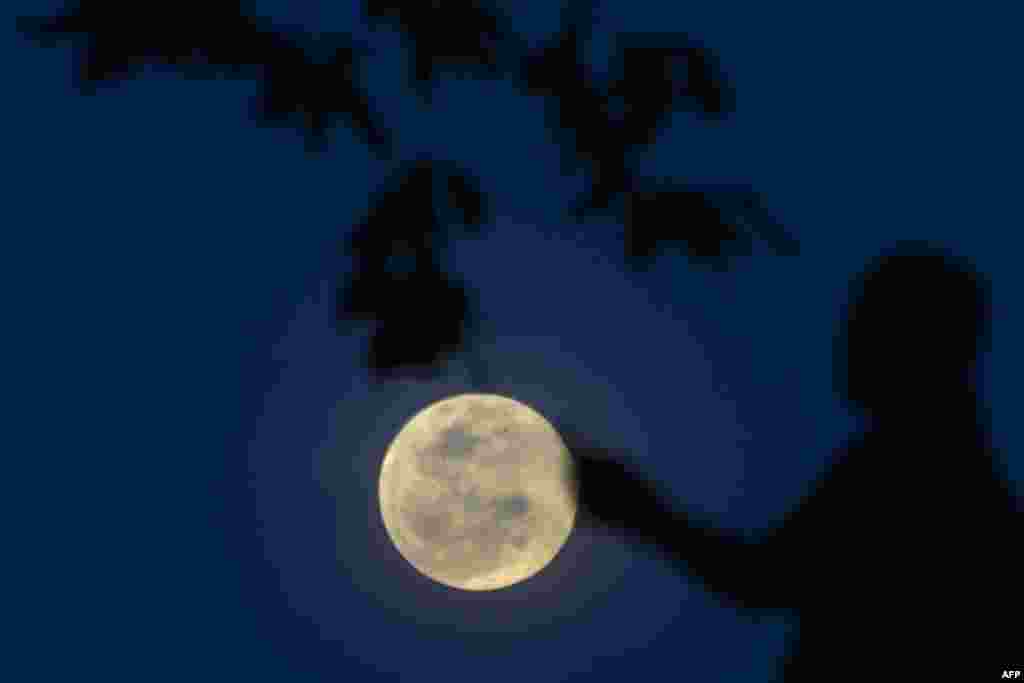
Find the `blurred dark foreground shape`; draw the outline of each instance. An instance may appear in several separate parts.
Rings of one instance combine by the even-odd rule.
[[[716,528],[709,520],[673,501],[655,484],[623,465],[621,459],[570,429],[565,436],[578,462],[580,507],[583,518],[658,548],[676,568],[697,578],[721,602],[751,616],[774,614],[795,617],[797,626],[780,667],[782,681],[824,680],[839,672],[853,680],[911,680],[902,676],[941,672],[945,681],[982,681],[991,671],[1024,658],[1020,557],[1020,509],[997,453],[993,452],[975,361],[989,346],[989,283],[971,264],[927,243],[903,242],[886,251],[857,278],[836,341],[835,380],[840,396],[865,416],[866,429],[838,451],[829,466],[782,521],[755,535]]]
[[[123,3],[107,0],[71,0],[57,15],[42,17],[26,16],[17,18],[18,33],[44,47],[68,42],[73,48],[75,65],[74,85],[81,94],[94,94],[100,87],[111,86],[142,75],[153,68],[180,73],[188,79],[253,79],[259,87],[249,115],[259,126],[296,128],[303,134],[308,152],[317,153],[327,150],[329,134],[339,123],[344,125],[377,156],[387,159],[395,152],[391,131],[382,123],[368,92],[361,66],[371,51],[346,33],[324,33],[314,36],[300,30],[282,29],[269,20],[248,13],[249,3],[242,0],[180,0],[173,2]]]
[[[491,222],[491,209],[477,180],[452,163],[423,158],[404,163],[392,173],[370,199],[367,215],[354,227],[341,248],[351,263],[350,271],[339,283],[335,290],[334,321],[342,333],[356,323],[367,324],[369,331],[364,364],[375,379],[387,379],[399,376],[429,378],[475,334],[480,311],[473,290],[444,265],[451,243],[459,238],[480,236]]]
[[[393,161],[384,184],[370,201],[365,218],[353,226],[342,257],[350,267],[336,288],[334,322],[341,333],[367,332],[364,365],[375,379],[438,376],[452,357],[463,356],[477,385],[487,385],[486,368],[473,358],[484,311],[473,285],[459,277],[450,246],[465,236],[482,236],[494,221],[492,195],[469,167],[456,169],[452,161],[405,155],[374,103],[366,64],[381,51],[352,32],[321,32],[269,19],[249,0],[161,0],[143,4],[96,0],[70,0],[54,15],[19,17],[16,28],[23,37],[40,46],[70,45],[73,56],[75,89],[87,96],[155,72],[176,73],[190,79],[247,79],[257,84],[249,118],[257,125],[298,129],[310,154],[327,152],[333,129],[346,126],[378,159]],[[798,243],[774,216],[762,194],[747,183],[701,187],[679,179],[646,177],[637,166],[678,114],[691,115],[710,125],[726,120],[736,109],[734,88],[713,51],[690,34],[677,31],[650,33],[614,32],[608,77],[598,75],[585,55],[594,32],[595,0],[562,2],[560,30],[536,45],[514,31],[509,15],[487,0],[360,0],[360,18],[372,27],[387,27],[399,33],[409,62],[405,89],[429,105],[435,88],[448,76],[507,80],[521,96],[543,98],[550,137],[562,150],[562,173],[589,172],[588,187],[571,202],[564,222],[578,224],[594,216],[612,217],[623,225],[622,264],[633,275],[650,269],[660,256],[682,251],[693,266],[725,271],[760,244],[779,255],[797,255]],[[486,121],[498,137],[509,120]]]

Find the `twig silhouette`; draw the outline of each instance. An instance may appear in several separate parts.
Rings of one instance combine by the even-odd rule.
[[[359,320],[373,322],[367,358],[368,369],[379,378],[398,374],[426,376],[461,347],[477,320],[476,307],[465,284],[443,269],[442,256],[457,232],[450,227],[458,222],[452,216],[442,225],[442,214],[459,214],[465,235],[478,235],[491,218],[483,195],[475,181],[451,164],[421,158],[401,165],[371,200],[367,216],[355,226],[344,247],[353,264],[352,275],[338,288],[335,313],[337,323]]]
[[[427,104],[431,104],[433,92],[443,73],[495,78],[503,76],[509,69],[508,63],[522,50],[520,37],[512,31],[507,17],[496,9],[475,0],[451,0],[428,2],[413,0],[362,0],[362,12],[372,27],[389,26],[400,31],[407,45],[409,56],[409,87]]]
[[[326,60],[314,60],[301,32],[280,30],[267,21],[244,13],[238,0],[183,0],[179,2],[115,3],[102,0],[82,0],[55,17],[20,17],[17,23],[20,33],[46,47],[67,41],[75,48],[77,67],[74,84],[82,94],[94,94],[100,86],[140,76],[148,66],[168,67],[192,79],[240,78],[257,80],[261,86],[252,112],[258,124],[294,127],[305,133],[309,151],[325,150],[327,133],[341,120],[376,153],[386,158],[393,152],[390,132],[378,121],[358,67],[369,51],[344,33],[325,34],[319,44],[330,47]]]
[[[726,119],[735,107],[734,93],[711,50],[685,33],[627,34],[616,35],[610,78],[598,79],[581,54],[593,32],[594,0],[571,0],[564,5],[560,32],[534,49],[511,29],[507,15],[479,0],[363,0],[361,11],[369,24],[390,26],[400,31],[410,51],[409,88],[426,102],[444,74],[507,79],[525,95],[544,97],[553,140],[561,146],[563,172],[590,171],[590,187],[569,205],[569,218],[579,222],[600,211],[617,215],[626,229],[626,263],[635,270],[644,270],[659,253],[678,248],[695,264],[725,271],[760,238],[780,254],[796,254],[797,243],[770,214],[762,197],[747,185],[707,188],[639,176],[635,166],[678,112],[689,110],[708,123]],[[54,17],[19,19],[19,31],[44,46],[70,41],[76,54],[75,85],[84,95],[142,74],[150,67],[171,69],[191,78],[249,78],[260,86],[250,114],[257,125],[292,127],[302,132],[309,152],[326,151],[329,131],[342,122],[379,157],[395,158],[394,137],[375,110],[360,68],[373,51],[346,33],[323,34],[314,44],[307,32],[281,27],[250,14],[240,0],[187,0],[141,5],[82,0]],[[365,363],[376,376],[431,371],[471,338],[473,301],[467,286],[443,271],[439,252],[456,234],[478,234],[489,219],[491,200],[471,172],[436,160],[401,163],[349,241],[354,267],[350,281],[340,286],[336,322],[375,321]],[[446,200],[435,204],[436,179],[443,178]]]

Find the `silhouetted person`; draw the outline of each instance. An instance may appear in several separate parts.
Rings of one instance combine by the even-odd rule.
[[[754,536],[719,529],[682,505],[671,504],[659,487],[606,456],[578,433],[568,432],[568,441],[578,461],[580,511],[590,519],[655,545],[680,567],[696,577],[723,602],[755,615],[765,610],[796,617],[798,626],[781,668],[786,683],[843,677],[852,680],[908,680],[905,675],[963,681],[986,680],[994,670],[1024,658],[1021,613],[1020,513],[1005,474],[990,445],[987,418],[979,399],[976,360],[989,343],[989,294],[987,281],[967,263],[927,244],[907,242],[886,251],[857,281],[837,342],[836,381],[842,397],[865,415],[868,428],[837,452],[830,465],[783,521]]]

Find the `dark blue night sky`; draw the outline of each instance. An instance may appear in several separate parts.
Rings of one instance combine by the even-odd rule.
[[[86,671],[111,681],[211,680],[339,681],[437,679],[494,682],[646,679],[670,664],[688,681],[767,680],[784,647],[785,621],[744,619],[642,549],[587,529],[576,535],[534,590],[473,601],[412,576],[388,544],[376,507],[376,469],[390,438],[412,414],[436,398],[474,389],[464,358],[454,357],[437,379],[373,381],[360,362],[366,332],[332,325],[329,291],[340,270],[339,243],[396,163],[378,159],[342,125],[324,155],[309,154],[295,130],[253,126],[247,109],[257,86],[246,80],[192,81],[158,70],[85,96],[73,89],[70,49],[43,49],[17,36],[6,44],[7,272],[15,402],[30,415],[13,426],[30,486],[14,483],[25,584],[14,603],[31,646],[22,649],[35,680],[70,680]],[[614,219],[592,219],[567,229],[565,210],[585,178],[563,176],[539,98],[524,97],[503,81],[443,79],[429,108],[408,95],[398,34],[361,25],[355,3],[261,0],[255,5],[266,18],[312,31],[357,31],[375,46],[367,82],[404,159],[425,156],[455,161],[475,173],[494,202],[494,227],[485,239],[459,242],[451,264],[476,290],[486,312],[478,354],[497,389],[623,450],[680,498],[733,527],[757,529],[784,513],[859,422],[837,401],[831,377],[833,337],[852,277],[884,246],[904,238],[930,239],[972,259],[993,281],[992,347],[983,368],[994,433],[1019,494],[1024,476],[1018,389],[1024,379],[1024,326],[1020,325],[1019,140],[1019,42],[1006,3],[983,2],[953,10],[933,3],[678,3],[602,2],[591,57],[600,72],[614,31],[687,31],[715,50],[736,87],[737,113],[723,124],[678,114],[642,164],[643,173],[705,183],[752,183],[801,245],[797,257],[757,251],[726,273],[692,267],[683,256],[666,255],[648,273],[626,276],[616,262],[619,236]],[[535,41],[558,30],[558,3],[519,0],[512,15],[516,29]],[[57,3],[11,2],[15,14],[47,14]]]

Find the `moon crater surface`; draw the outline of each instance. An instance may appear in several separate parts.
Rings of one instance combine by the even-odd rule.
[[[553,426],[535,410],[513,399],[493,394],[463,394],[432,403],[409,420],[392,441],[382,463],[379,481],[380,509],[388,535],[399,553],[419,572],[440,583],[463,590],[496,590],[528,579],[549,564],[570,537],[576,516],[572,457]]]

